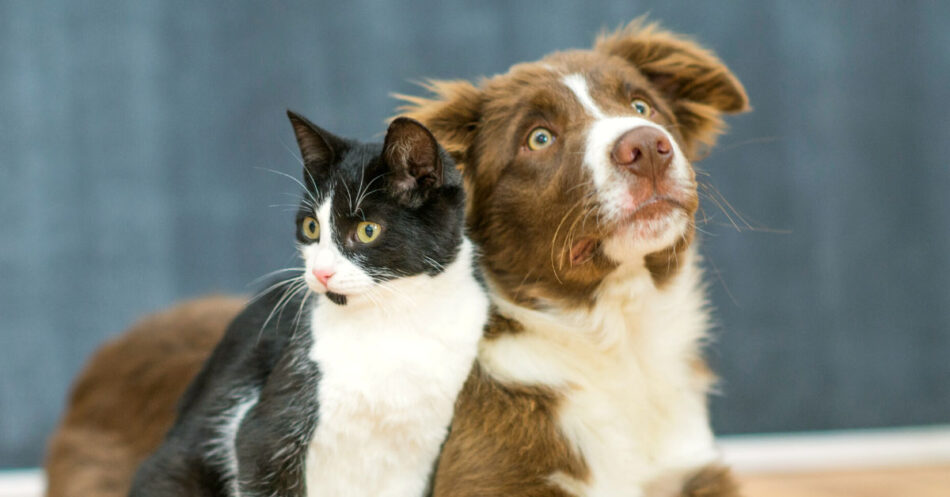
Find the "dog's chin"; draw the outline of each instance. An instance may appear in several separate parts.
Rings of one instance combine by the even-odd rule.
[[[686,235],[689,227],[689,216],[682,207],[663,202],[649,205],[640,209],[633,215],[624,220],[602,243],[604,255],[619,264],[632,263],[642,264],[644,256],[669,248]]]

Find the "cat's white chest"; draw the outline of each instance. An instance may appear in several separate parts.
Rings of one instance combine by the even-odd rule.
[[[307,487],[309,496],[420,496],[424,490],[453,414],[455,399],[471,369],[487,311],[487,299],[474,280],[470,277],[457,280],[450,291],[438,284],[417,286],[403,306],[394,300],[388,308],[367,307],[366,312],[354,313],[349,309],[325,303],[315,309],[312,318],[314,341],[309,358],[318,364],[321,374],[316,394],[319,401],[319,417],[307,456]],[[428,279],[434,282],[447,275]]]

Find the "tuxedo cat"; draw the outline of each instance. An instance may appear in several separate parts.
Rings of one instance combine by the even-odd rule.
[[[131,496],[423,496],[453,415],[454,401],[472,367],[489,304],[476,269],[474,247],[462,231],[465,202],[460,173],[427,129],[412,119],[398,118],[390,125],[383,144],[364,144],[336,137],[288,111],[303,158],[305,191],[296,220],[296,237],[306,270],[292,279],[274,285],[237,317],[180,402],[178,418],[160,448],[138,469]]]

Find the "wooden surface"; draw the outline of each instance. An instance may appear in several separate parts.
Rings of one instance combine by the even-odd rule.
[[[896,469],[859,470],[758,475],[740,475],[743,490],[742,494],[746,497],[950,497],[950,466],[933,466]]]
[[[950,465],[913,468],[772,474],[740,475],[744,497],[950,497]],[[40,497],[43,491],[42,474],[38,469],[34,471],[0,472],[0,497]]]

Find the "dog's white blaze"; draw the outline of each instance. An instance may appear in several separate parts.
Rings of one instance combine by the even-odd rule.
[[[454,401],[471,369],[487,314],[488,297],[472,275],[472,244],[466,239],[456,260],[437,276],[421,275],[393,280],[377,305],[363,301],[351,302],[345,307],[328,304],[316,306],[311,318],[315,342],[309,357],[319,365],[322,375],[318,388],[319,420],[307,457],[308,495],[348,495],[421,496],[454,412]]]
[[[661,126],[652,121],[636,116],[617,116],[596,119],[588,131],[585,154],[585,165],[590,168],[600,170],[603,177],[617,180],[621,179],[620,172],[617,167],[610,162],[610,154],[614,143],[626,132],[641,127],[648,127],[658,130],[664,134],[671,144],[674,158],[668,173],[671,180],[679,182],[689,182],[689,164],[674,138]]]
[[[562,83],[570,89],[584,108],[594,117],[598,119],[605,118],[604,114],[596,104],[590,95],[586,79],[583,75],[575,73],[567,75],[562,78]]]
[[[499,311],[525,325],[525,331],[482,342],[479,353],[480,362],[497,380],[551,387],[565,396],[559,411],[561,431],[587,463],[591,473],[588,481],[577,481],[561,473],[550,475],[551,482],[578,496],[642,495],[635,489],[644,489],[649,496],[678,496],[685,475],[718,459],[706,409],[707,380],[692,370],[691,363],[701,355],[700,344],[708,324],[696,255],[692,249],[681,255],[683,264],[681,272],[661,290],[656,288],[646,268],[632,264],[621,267],[604,281],[593,308],[585,311],[531,310],[495,297]]]
[[[333,276],[329,281],[330,291],[341,294],[355,296],[365,292],[373,286],[373,279],[361,268],[342,254],[333,239],[334,226],[332,222],[330,200],[333,196],[332,191],[316,210],[316,218],[320,225],[320,235],[319,242],[305,245],[301,247],[302,256],[305,263],[304,280],[312,291],[319,293],[326,293],[323,287],[312,273],[313,269],[331,269],[335,271]]]

